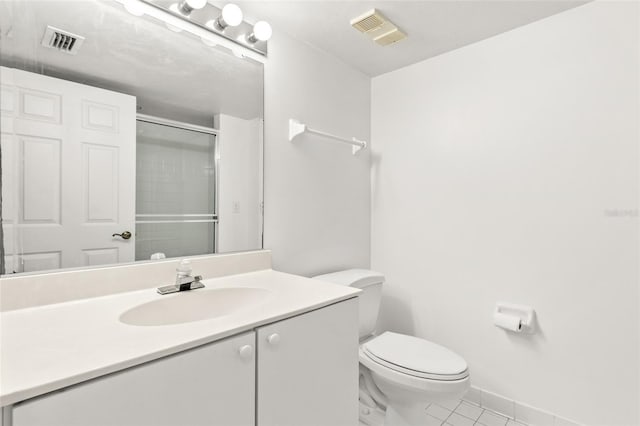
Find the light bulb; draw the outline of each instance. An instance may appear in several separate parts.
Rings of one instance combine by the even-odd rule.
[[[242,23],[243,18],[243,14],[239,6],[231,3],[226,5],[222,8],[221,17],[219,18],[219,22],[223,28],[227,26],[235,27]]]
[[[201,9],[207,4],[207,0],[183,0],[182,2],[173,4],[170,6],[170,10],[178,13],[186,17],[190,16],[190,14],[194,11],[192,10]]]
[[[185,0],[185,3],[192,9],[201,9],[207,4],[207,0]]]
[[[247,41],[251,43],[255,43],[258,41],[266,41],[270,39],[272,35],[272,29],[269,23],[265,21],[258,21],[253,28],[253,32],[247,37]]]
[[[127,0],[124,4],[124,8],[131,14],[135,16],[143,16],[144,14],[144,10],[142,4],[137,0]]]
[[[254,33],[257,39],[261,41],[266,41],[270,39],[272,35],[272,29],[269,23],[265,21],[258,21],[254,26]]]

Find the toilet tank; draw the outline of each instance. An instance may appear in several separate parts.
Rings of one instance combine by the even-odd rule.
[[[337,284],[354,287],[363,290],[359,297],[359,330],[360,338],[366,337],[370,335],[374,332],[377,320],[381,297],[381,291],[385,278],[383,274],[374,271],[361,269],[350,269],[317,276],[313,278]]]

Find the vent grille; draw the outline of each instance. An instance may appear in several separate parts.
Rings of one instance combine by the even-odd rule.
[[[84,41],[84,37],[50,26],[47,26],[42,42],[43,47],[51,48],[70,54],[75,55],[78,51]]]
[[[378,28],[382,26],[385,22],[385,18],[374,9],[366,14],[355,19],[351,21],[351,25],[358,30],[364,33]]]

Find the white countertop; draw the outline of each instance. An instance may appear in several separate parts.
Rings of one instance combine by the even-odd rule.
[[[203,280],[207,289],[230,287],[254,287],[272,290],[271,297],[257,308],[242,310],[229,315],[206,320],[172,325],[154,326],[131,326],[118,321],[122,313],[138,305],[161,298],[180,297],[182,294],[159,296],[155,288],[5,312],[0,315],[0,406],[7,405],[201,345],[269,323],[354,297],[360,290],[269,270]]]

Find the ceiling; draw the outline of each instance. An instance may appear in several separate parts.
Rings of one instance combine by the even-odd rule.
[[[493,1],[478,0],[466,1],[449,0],[439,1],[364,1],[360,0],[340,1],[280,1],[268,0],[256,1],[232,0],[243,8],[247,21],[254,22],[261,19],[269,20],[276,32],[281,31],[329,53],[370,76],[376,76],[467,45],[580,5],[587,1],[561,0],[515,0]],[[351,27],[350,20],[375,7],[407,34],[408,38],[386,47],[379,46],[368,38]],[[211,0],[213,4],[220,6],[226,2]]]
[[[183,33],[176,34],[159,23],[130,15],[114,1],[32,0],[0,0],[0,28],[4,28],[1,40],[2,64],[138,96],[140,112],[210,126],[212,115],[220,112],[247,119],[262,116],[262,67],[250,61],[238,59],[224,51],[209,47]],[[235,1],[243,8],[247,22],[268,19],[276,32],[282,32],[325,51],[370,76],[379,75],[492,36],[584,3],[576,0],[434,1],[343,1],[209,0],[219,8],[228,1]],[[408,34],[408,38],[390,46],[381,47],[351,27],[349,20],[373,8],[379,9],[401,29]],[[47,24],[87,37],[76,57],[39,46]]]
[[[115,1],[29,0],[0,0],[0,27],[2,31],[0,64],[137,96],[138,112],[211,127],[214,114],[223,113],[246,119],[262,117],[263,95],[263,66],[252,61],[237,58],[226,51],[208,46],[186,33],[176,33],[151,18],[133,16]],[[86,37],[76,56],[40,46],[47,24]]]

